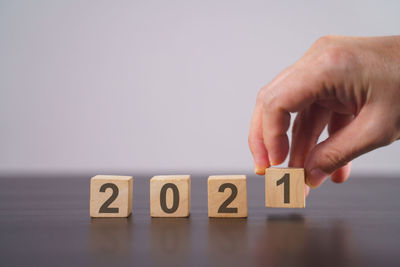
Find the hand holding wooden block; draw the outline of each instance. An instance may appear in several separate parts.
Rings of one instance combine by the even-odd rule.
[[[209,217],[247,217],[248,212],[247,207],[247,196],[246,175],[225,175],[223,176],[210,176],[208,179],[208,213]]]
[[[190,175],[167,175],[165,176],[155,176],[151,178],[150,183],[150,215],[153,217],[188,217],[190,209]]]
[[[90,217],[128,217],[132,210],[133,177],[129,176],[98,175],[93,177],[92,177],[90,185]]]
[[[305,208],[305,184],[304,169],[300,168],[268,168],[265,173],[265,177],[266,207],[283,208]]]

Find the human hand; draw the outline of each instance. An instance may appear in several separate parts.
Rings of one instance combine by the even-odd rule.
[[[258,93],[255,109],[252,117],[249,136],[249,146],[254,158],[256,173],[262,175],[268,167],[280,164],[285,160],[289,151],[289,143],[287,132],[290,125],[290,113],[298,112],[292,130],[292,140],[290,150],[289,167],[304,167],[306,172],[306,183],[312,187],[317,187],[330,175],[332,181],[342,183],[349,177],[351,160],[373,149],[390,144],[400,138],[400,36],[376,37],[353,37],[325,36],[316,41],[300,60],[283,71]],[[330,137],[317,145],[318,139],[326,125]]]

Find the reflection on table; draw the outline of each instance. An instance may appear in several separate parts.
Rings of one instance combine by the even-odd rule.
[[[245,256],[248,252],[247,218],[210,218],[208,222],[208,233],[207,252],[210,261],[213,266],[221,265],[234,266],[246,266],[248,263]]]
[[[133,237],[133,229],[134,225],[130,217],[128,218],[92,218],[90,222],[89,237],[89,249],[93,257],[96,261],[104,263],[104,261],[116,264],[126,261],[132,251]]]
[[[186,266],[188,265],[187,261],[190,250],[191,239],[190,228],[190,218],[151,218],[150,227],[150,247],[151,257],[154,261],[154,263],[163,266]]]
[[[344,221],[328,221],[323,225],[313,225],[313,222],[308,220],[300,215],[294,214],[285,215],[269,216],[264,227],[260,230],[258,241],[255,248],[257,261],[260,265],[277,266],[352,266],[362,266],[362,263],[352,240],[352,231]]]

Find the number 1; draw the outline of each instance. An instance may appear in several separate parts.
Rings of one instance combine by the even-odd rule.
[[[284,203],[290,203],[290,190],[289,192],[290,186],[290,175],[289,173],[285,173],[283,177],[276,182],[277,186],[281,185],[283,182],[284,186]]]

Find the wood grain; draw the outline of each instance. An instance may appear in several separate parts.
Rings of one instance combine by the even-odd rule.
[[[300,168],[267,168],[265,174],[265,203],[266,207],[281,208],[305,208],[305,190],[304,169]],[[277,185],[277,181],[281,179],[285,174],[289,174],[290,185],[289,190],[290,202],[285,204],[284,200],[284,184]]]
[[[150,181],[150,213],[151,217],[188,217],[190,212],[190,175],[162,175],[152,177]],[[176,186],[179,197],[179,201],[176,203],[177,207],[173,212],[166,212],[165,209],[170,210],[174,209],[174,194],[176,194],[171,187],[164,187],[164,186],[168,184],[172,184]],[[161,201],[163,201],[162,196],[163,186],[165,197],[165,206],[163,210]]]
[[[221,175],[217,176],[210,176],[208,179],[208,217],[247,217],[248,213],[247,202],[247,183],[245,175]],[[224,184],[233,184],[237,190],[237,194],[235,198],[229,203],[227,207],[229,212],[224,212],[220,210],[221,205],[231,196],[232,192],[232,188],[221,186]]]
[[[133,176],[97,175],[91,178],[90,187],[90,217],[127,217],[131,214],[132,210],[133,181]],[[110,213],[100,212],[100,209],[103,205],[113,194],[113,189],[108,187],[101,193],[101,187],[106,184],[114,184],[118,189],[118,194],[114,201],[112,201],[108,207],[115,210],[116,207],[119,211]]]

